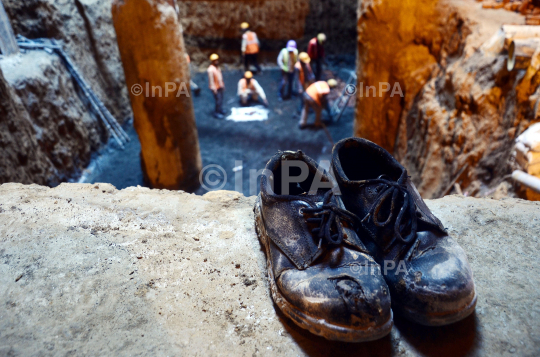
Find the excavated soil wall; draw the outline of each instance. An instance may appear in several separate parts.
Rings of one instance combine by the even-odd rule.
[[[385,1],[364,1],[359,5],[358,36],[358,81],[365,86],[378,86],[380,82],[399,83],[403,96],[379,92],[376,97],[357,94],[357,105],[355,133],[380,144],[393,153],[406,167],[424,197],[438,197],[452,192],[455,182],[469,195],[483,196],[491,194],[496,190],[508,191],[507,175],[511,173],[510,158],[515,138],[538,119],[535,113],[538,99],[538,64],[534,62],[528,69],[508,71],[506,67],[507,51],[488,49],[486,44],[504,23],[524,24],[524,17],[504,10],[484,10],[478,2],[464,0],[460,1],[434,0],[394,2]]]
[[[261,42],[261,60],[273,63],[279,50],[285,46],[287,40],[294,39],[298,42],[299,49],[305,49],[309,40],[321,32],[327,33],[328,39],[326,49],[330,55],[343,54],[354,55],[356,34],[356,14],[357,0],[330,1],[312,0],[250,0],[244,1],[227,0],[223,1],[178,1],[178,8],[187,48],[196,63],[205,63],[209,53],[219,51],[226,63],[237,63],[240,58],[241,35],[239,25],[246,20],[257,33]]]
[[[0,119],[0,182],[37,183],[52,186],[77,178],[90,161],[92,153],[99,149],[108,138],[107,131],[94,114],[89,112],[88,106],[59,56],[41,51],[21,51],[21,55],[0,60],[2,95],[0,110],[5,114]],[[55,0],[2,0],[15,32],[28,38],[53,38],[62,41],[64,48],[84,78],[120,124],[132,115],[111,17],[109,0],[77,0],[73,1]]]
[[[121,122],[131,115],[130,105],[114,29],[112,24],[111,5],[111,0],[16,0],[3,0],[15,33],[30,38],[53,38],[63,41],[66,50],[82,74],[112,114]]]
[[[33,51],[14,57],[0,60],[0,182],[12,182],[35,183],[52,186],[69,180],[81,172],[90,160],[92,152],[98,149],[105,138],[99,124],[92,116],[78,97],[73,81],[58,56],[41,51]]]

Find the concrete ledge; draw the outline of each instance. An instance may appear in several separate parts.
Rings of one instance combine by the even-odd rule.
[[[442,328],[428,328],[414,325],[398,318],[392,334],[382,340],[363,344],[345,344],[326,341],[299,329],[274,309],[265,278],[265,259],[254,232],[252,212],[254,198],[227,191],[211,192],[202,197],[173,191],[130,188],[120,191],[107,184],[90,185],[64,184],[52,189],[35,185],[3,184],[0,191],[0,355],[295,355],[453,355],[536,355],[540,348],[540,203],[509,199],[499,201],[451,196],[426,202],[466,250],[474,271],[479,299],[476,313],[462,322]]]

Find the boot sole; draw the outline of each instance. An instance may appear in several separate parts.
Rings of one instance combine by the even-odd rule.
[[[257,198],[254,210],[255,216],[255,226],[258,237],[265,250],[267,261],[267,265],[268,279],[273,300],[284,314],[302,328],[307,330],[312,333],[330,340],[346,342],[365,342],[379,339],[389,334],[393,326],[393,315],[392,310],[389,320],[382,325],[363,329],[358,329],[331,324],[325,320],[310,316],[299,310],[286,300],[281,294],[275,282],[272,263],[270,258],[270,247],[269,243],[270,239],[267,234],[264,226],[260,208],[260,197]]]
[[[402,307],[393,307],[399,314],[409,320],[425,326],[443,326],[457,322],[467,317],[474,312],[477,301],[476,291],[473,299],[465,306],[459,310],[443,313],[437,313],[427,314],[424,312],[414,310]]]

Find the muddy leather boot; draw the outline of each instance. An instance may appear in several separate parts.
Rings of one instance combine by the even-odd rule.
[[[333,148],[332,169],[340,189],[345,207],[358,216],[361,221],[360,228],[357,232],[365,245],[382,269],[391,293],[393,310],[403,315],[410,320],[425,325],[445,325],[461,320],[473,312],[476,304],[476,297],[472,272],[463,249],[447,233],[441,223],[428,208],[408,176],[406,170],[386,150],[367,140],[358,138],[350,138],[339,141]]]
[[[332,193],[326,172],[318,169],[316,163],[300,152],[278,152],[268,163],[261,180],[261,190],[254,208],[256,229],[267,258],[267,269],[272,298],[283,313],[301,327],[328,339],[351,342],[367,341],[381,338],[390,332],[393,324],[390,295],[379,266],[369,255],[353,229],[357,217],[345,210],[342,201]],[[303,166],[303,172],[310,172],[302,182],[289,184],[282,176],[284,171],[297,178],[302,172],[298,165]],[[325,187],[313,189],[313,181],[324,183]]]

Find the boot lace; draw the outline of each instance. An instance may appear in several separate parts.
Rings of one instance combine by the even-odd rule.
[[[361,222],[365,223],[371,215],[374,224],[378,227],[385,227],[391,224],[395,211],[397,199],[400,194],[403,198],[403,203],[395,220],[394,227],[395,237],[404,244],[408,244],[412,242],[416,235],[417,229],[417,223],[416,208],[413,196],[410,192],[405,182],[407,175],[403,175],[398,181],[391,180],[387,175],[381,175],[376,179],[366,180],[362,185],[376,185],[383,184],[386,186],[377,197],[366,215]],[[386,220],[382,222],[378,219],[380,210],[388,199],[391,199],[391,204],[390,212]],[[409,225],[401,226],[405,213],[409,213],[411,221],[409,234],[403,237],[402,233]]]
[[[344,238],[342,221],[345,221],[354,226],[359,220],[357,216],[349,211],[340,207],[339,206],[333,197],[334,196],[332,190],[329,190],[325,195],[323,201],[322,206],[314,208],[304,208],[303,212],[314,216],[306,219],[307,223],[319,223],[318,227],[313,229],[312,232],[319,240],[318,247],[320,248],[323,241],[331,245],[338,245],[342,243]],[[332,235],[332,227],[335,233]]]

